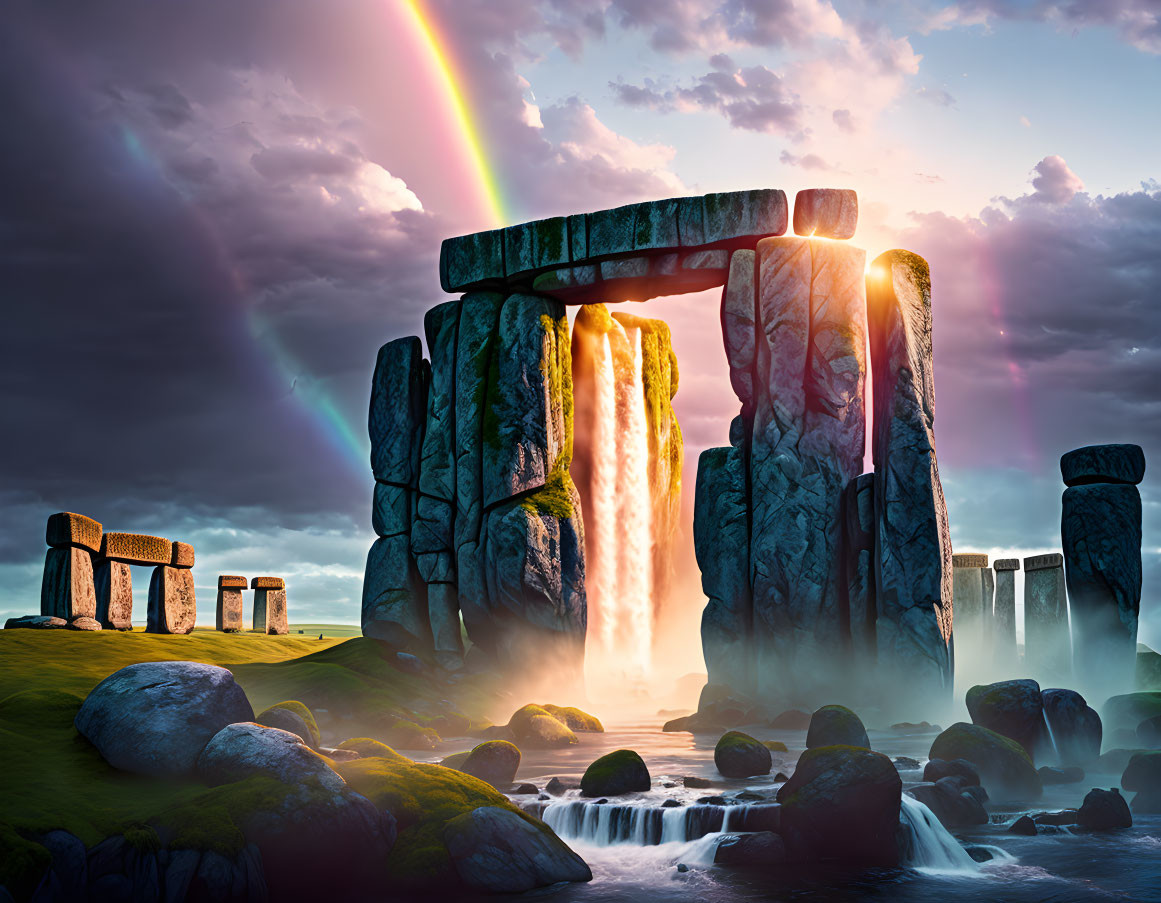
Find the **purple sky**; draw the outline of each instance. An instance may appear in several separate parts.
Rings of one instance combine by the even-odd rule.
[[[67,8],[18,0],[0,10],[0,263],[3,276],[0,617],[36,610],[47,513],[80,510],[116,529],[158,533],[195,542],[204,621],[217,573],[283,573],[291,582],[294,620],[357,621],[364,554],[372,538],[365,419],[371,369],[380,343],[420,331],[423,311],[440,300],[436,261],[442,237],[489,226],[432,72],[394,2],[119,2]],[[856,241],[872,254],[904,246],[930,259],[934,282],[938,446],[956,549],[1022,555],[1059,548],[1059,454],[1077,445],[1120,440],[1161,451],[1161,116],[1161,15],[1154,0],[886,4],[813,0],[442,1],[427,6],[479,133],[481,151],[508,222],[670,195],[756,187],[856,187],[863,211]],[[736,406],[716,343],[716,294],[652,301],[646,312],[670,320],[683,373],[677,403],[691,463],[701,448],[724,443]],[[1161,644],[1161,548],[1156,466],[1141,487],[1145,504],[1143,640]]]

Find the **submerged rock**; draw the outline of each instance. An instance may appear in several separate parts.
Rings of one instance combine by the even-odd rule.
[[[902,782],[889,758],[868,749],[845,746],[810,748],[800,757],[794,775],[778,790],[777,799],[782,804],[781,815],[782,833],[791,859],[802,861],[834,860],[851,865],[891,867],[897,865],[899,854],[895,839],[900,817]]]
[[[78,732],[92,743],[111,766],[126,771],[161,776],[181,776],[191,774],[204,747],[217,732],[231,723],[253,720],[254,714],[245,694],[228,670],[199,662],[144,662],[122,668],[103,680],[88,695],[74,720]]]
[[[768,774],[773,766],[770,750],[764,745],[752,737],[738,731],[729,731],[722,735],[715,747],[714,756],[715,766],[724,777],[737,778]]]
[[[467,888],[495,893],[518,893],[563,882],[583,882],[591,880],[592,874],[585,862],[548,828],[536,825],[510,810],[492,806],[483,806],[449,820],[443,830],[443,839],[457,875]]]
[[[1087,765],[1099,759],[1103,732],[1102,722],[1098,713],[1086,703],[1085,697],[1075,691],[1066,689],[1047,689],[1042,692],[1044,715],[1050,727],[1061,762],[1066,765]]]
[[[1038,833],[1036,824],[1029,815],[1023,815],[1015,820],[1008,828],[1008,833],[1027,836],[1034,836]]]
[[[784,841],[780,835],[771,831],[759,831],[750,833],[722,835],[715,850],[714,863],[720,865],[765,868],[783,864],[786,860],[786,849]]]
[[[938,736],[933,743],[929,755],[933,759],[966,759],[976,767],[989,794],[995,799],[1038,799],[1042,794],[1042,783],[1029,755],[1018,743],[984,727],[960,722],[953,725]]]
[[[848,708],[838,705],[827,705],[819,709],[811,716],[805,747],[810,748],[840,745],[870,748],[870,744],[865,727],[857,715]]]
[[[988,824],[988,815],[978,794],[979,786],[969,787],[964,778],[959,776],[942,778],[934,783],[921,783],[908,788],[907,793],[927,806],[944,826],[950,828],[971,825]]]
[[[586,770],[580,784],[582,796],[589,797],[599,797],[619,795],[634,792],[642,792],[650,790],[650,774],[641,756],[632,750],[623,749],[612,752],[595,760]]]
[[[1091,830],[1107,830],[1131,827],[1133,822],[1128,804],[1116,789],[1106,790],[1094,788],[1086,795],[1077,815],[1077,823],[1082,827]]]
[[[1043,785],[1076,783],[1082,781],[1085,776],[1084,770],[1079,767],[1057,768],[1045,766],[1038,769]]]

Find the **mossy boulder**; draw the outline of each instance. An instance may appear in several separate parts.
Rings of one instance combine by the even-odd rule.
[[[603,726],[598,718],[575,707],[563,707],[545,703],[541,708],[563,723],[570,729],[577,732],[604,732]]]
[[[820,708],[811,715],[806,741],[807,749],[837,745],[869,748],[870,744],[865,727],[857,715],[850,709],[840,705],[828,705]]]
[[[29,899],[52,863],[52,856],[45,847],[22,836],[9,824],[0,821],[0,887],[7,888],[10,893],[18,899]]]
[[[370,758],[374,757],[387,759],[400,762],[408,762],[413,761],[398,753],[385,743],[371,738],[351,738],[344,741],[339,745],[338,749],[354,751],[362,758]]]
[[[512,784],[521,760],[520,750],[512,743],[502,740],[492,740],[483,742],[472,749],[466,758],[457,768],[465,773],[474,776],[499,789],[507,788]]]
[[[966,693],[966,704],[973,722],[1017,742],[1033,757],[1043,737],[1045,719],[1041,689],[1037,682],[1029,679],[1020,679],[973,686]]]
[[[306,705],[295,700],[276,703],[255,716],[254,721],[263,726],[289,731],[298,735],[312,749],[317,751],[322,743],[321,733],[314,715]]]
[[[1107,700],[1101,710],[1102,716],[1107,732],[1122,728],[1134,730],[1141,721],[1161,715],[1161,692],[1140,692],[1115,696]]]
[[[286,783],[296,783],[310,777],[317,779],[322,786],[337,792],[342,790],[343,782],[324,758],[308,747],[298,734],[249,722],[228,725],[212,737],[199,756],[197,766],[198,776],[212,786],[235,782],[256,775],[268,775]]]
[[[752,737],[739,731],[728,731],[721,736],[715,748],[714,755],[715,766],[724,777],[739,778],[768,774],[773,766],[770,750],[764,745]]]
[[[948,760],[963,759],[974,765],[991,799],[1038,799],[1042,794],[1042,781],[1027,751],[1017,742],[979,725],[959,722],[944,731],[933,741],[928,758]]]
[[[892,867],[898,864],[899,854],[895,839],[900,817],[902,781],[890,758],[866,748],[840,745],[808,749],[800,757],[794,774],[778,791],[777,798],[781,806],[781,831],[791,859],[804,862],[837,861],[847,865]]]
[[[790,709],[781,713],[768,724],[770,728],[783,730],[808,730],[812,719],[812,714],[798,709]]]
[[[1132,805],[1132,811],[1140,813],[1161,813],[1161,751],[1139,752],[1132,756],[1122,775],[1121,784],[1123,789],[1136,792]]]
[[[463,771],[462,766],[471,754],[472,750],[467,750],[449,755],[440,760],[439,764],[444,767],[450,768]]]
[[[651,779],[648,769],[639,754],[632,750],[620,749],[609,753],[595,760],[586,770],[581,780],[581,795],[587,797],[600,797],[613,796],[636,792],[644,792],[650,789]]]
[[[388,724],[383,733],[384,740],[390,747],[408,750],[433,750],[441,739],[439,735],[435,730],[421,726],[415,722],[404,719],[397,719]]]
[[[780,741],[767,740],[769,741],[763,741],[763,745],[771,752],[785,753],[789,751],[785,743]]]
[[[352,790],[366,797],[378,809],[390,811],[396,817],[398,838],[384,866],[385,875],[395,886],[431,888],[460,885],[444,841],[444,829],[450,820],[483,806],[491,806],[509,810],[538,828],[551,833],[547,827],[519,810],[494,788],[475,777],[441,766],[379,758],[367,758],[337,764],[336,768]]]
[[[466,888],[492,893],[519,893],[564,882],[583,882],[591,880],[592,874],[585,862],[551,831],[536,826],[508,808],[483,806],[449,819],[443,830],[443,839],[456,873]]]
[[[529,748],[558,748],[578,743],[577,737],[567,725],[541,706],[529,704],[516,711],[508,722],[508,727],[517,744]]]

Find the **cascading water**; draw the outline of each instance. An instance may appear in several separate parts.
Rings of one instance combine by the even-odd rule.
[[[563,800],[529,808],[529,812],[538,816],[561,837],[601,847],[619,845],[650,846],[699,840],[720,832],[774,830],[778,828],[778,806],[770,804],[752,804],[725,806],[697,804],[673,807],[650,805],[620,805],[579,800],[567,801]]]
[[[926,805],[907,794],[902,794],[901,821],[909,833],[908,842],[902,857],[903,865],[920,870],[945,873],[974,874],[980,872],[980,867],[939,821]]]
[[[594,363],[592,445],[595,450],[587,500],[590,549],[595,552],[587,562],[587,595],[595,645],[603,649],[613,649],[618,622],[609,610],[617,596],[617,482],[618,468],[616,424],[616,382],[609,336],[601,335]]]
[[[1061,763],[1061,758],[1056,739],[1049,720],[1046,711],[1042,710],[1042,715],[1047,736],[1050,742],[1053,753],[1057,764]]]

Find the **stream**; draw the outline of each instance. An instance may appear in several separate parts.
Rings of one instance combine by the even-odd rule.
[[[790,752],[775,754],[771,776],[733,780],[720,777],[713,763],[714,734],[662,733],[660,722],[609,725],[605,734],[578,734],[580,744],[561,750],[525,750],[516,781],[544,786],[552,776],[579,778],[594,759],[617,748],[635,749],[645,760],[652,778],[651,791],[614,798],[603,804],[581,799],[577,790],[542,801],[534,795],[512,795],[514,803],[543,818],[592,868],[593,882],[546,889],[534,895],[564,902],[682,901],[813,900],[821,901],[880,900],[906,903],[997,901],[1004,903],[1071,903],[1075,901],[1161,901],[1161,816],[1135,816],[1131,830],[1087,834],[1065,828],[1041,828],[1045,833],[1032,837],[1008,834],[1006,828],[1019,814],[1078,807],[1089,788],[1117,786],[1120,775],[1089,774],[1081,784],[1046,786],[1043,799],[1034,808],[988,805],[993,824],[946,831],[924,806],[905,795],[902,818],[910,826],[911,842],[906,866],[896,869],[844,870],[833,865],[762,872],[713,865],[714,853],[722,832],[762,829],[763,806],[769,807],[778,786],[773,777],[780,771],[790,775],[804,745],[805,731],[751,730],[759,740],[782,740]],[[892,758],[906,756],[920,761],[919,771],[900,771],[905,787],[919,781],[934,733],[907,735],[869,731],[872,747]],[[705,789],[686,788],[680,780],[688,775],[713,782]],[[985,849],[992,860],[978,864],[965,848]],[[725,797],[726,806],[697,802],[706,797]],[[662,808],[670,798],[682,805]],[[733,798],[748,791],[744,803]]]

